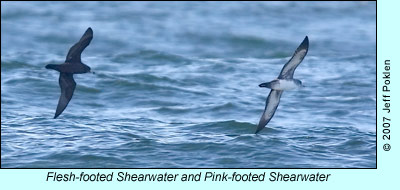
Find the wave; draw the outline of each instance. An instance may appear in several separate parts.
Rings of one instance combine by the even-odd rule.
[[[182,64],[190,64],[191,60],[182,56],[174,54],[161,51],[145,49],[144,50],[140,50],[136,52],[118,54],[111,58],[111,61],[119,63],[130,63],[133,61],[141,60],[148,65],[149,63],[159,64],[159,60],[165,63]]]
[[[193,132],[201,132],[214,133],[233,134],[237,134],[235,135],[242,134],[251,134],[255,132],[256,126],[257,125],[245,122],[240,122],[233,120],[225,120],[227,121],[209,122],[192,125],[186,127],[186,130],[189,130]]]

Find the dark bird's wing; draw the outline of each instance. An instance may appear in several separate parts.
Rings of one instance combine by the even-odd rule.
[[[279,104],[281,96],[283,92],[282,90],[271,90],[271,91],[266,101],[266,104],[265,109],[261,118],[260,119],[257,129],[255,133],[257,133],[263,129],[266,126],[273,116]]]
[[[73,74],[65,73],[60,73],[59,82],[59,83],[61,90],[61,96],[60,96],[54,119],[58,117],[64,110],[67,106],[73,95],[74,89],[75,91],[76,84],[73,78]]]
[[[72,63],[80,63],[81,61],[81,54],[85,48],[89,45],[93,37],[93,32],[91,28],[89,27],[83,35],[80,40],[80,41],[73,45],[70,49],[67,55],[66,60],[65,62]]]
[[[280,75],[279,75],[278,79],[292,79],[293,77],[294,72],[297,67],[302,61],[306,55],[308,51],[309,43],[307,35],[300,45],[296,50],[294,54],[290,60],[286,63],[281,71]]]

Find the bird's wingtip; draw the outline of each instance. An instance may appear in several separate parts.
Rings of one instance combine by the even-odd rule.
[[[88,27],[87,31],[85,32],[91,32],[89,33],[93,34],[93,31],[91,27]]]
[[[304,41],[308,43],[309,39],[308,41],[308,36],[306,36],[304,40]]]
[[[258,125],[256,130],[254,134],[258,134],[264,127],[262,127],[259,125]]]
[[[306,47],[307,48],[309,44],[308,36],[306,36],[303,41],[299,47],[304,48],[302,47]]]

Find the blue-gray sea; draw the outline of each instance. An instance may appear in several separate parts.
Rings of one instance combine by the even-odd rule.
[[[376,164],[376,2],[1,2],[1,166],[5,168],[230,168],[374,168]],[[268,88],[259,88],[258,84],[275,79],[305,36],[309,37],[310,48],[307,55],[295,72],[295,78],[300,79],[306,87],[283,93],[277,112],[265,129],[258,134],[254,134],[269,92]],[[69,49],[82,35],[89,26],[94,30],[94,38],[82,55],[82,61],[91,67],[95,74],[74,74],[77,86],[71,101],[66,109],[57,119],[53,118],[60,94],[57,71],[45,69],[45,64],[62,64]]]

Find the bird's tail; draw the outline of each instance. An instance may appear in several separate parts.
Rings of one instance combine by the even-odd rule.
[[[52,69],[60,72],[59,68],[60,66],[61,65],[53,64],[49,64],[44,67],[47,69]]]
[[[267,83],[263,83],[258,86],[261,87],[271,88],[271,82],[265,82]]]

